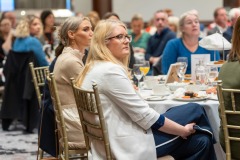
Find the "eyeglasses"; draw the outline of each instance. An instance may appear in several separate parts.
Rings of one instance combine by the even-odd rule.
[[[128,42],[131,42],[132,41],[132,37],[133,36],[129,35],[120,34],[109,38],[108,39],[108,40],[114,38],[118,39],[119,41],[123,43],[123,41],[124,43],[127,38]]]

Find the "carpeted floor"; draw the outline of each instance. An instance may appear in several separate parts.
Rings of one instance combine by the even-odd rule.
[[[23,130],[21,125],[17,124],[15,124],[12,128],[14,129],[11,131],[3,131],[1,125],[0,126],[0,160],[36,160],[37,158],[37,137],[38,139],[37,133],[31,134],[23,134]]]

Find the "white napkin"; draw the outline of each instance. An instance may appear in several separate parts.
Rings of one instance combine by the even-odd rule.
[[[210,35],[203,38],[199,41],[199,44],[200,46],[209,50],[230,50],[232,46],[231,43],[228,42],[221,34],[217,33]]]
[[[174,93],[174,97],[176,98],[181,97],[183,97],[185,92],[186,92],[186,89],[182,88],[178,88]]]

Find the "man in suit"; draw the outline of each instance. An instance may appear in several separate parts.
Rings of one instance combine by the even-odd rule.
[[[214,27],[206,33],[208,34],[206,35],[210,35],[216,33],[216,32],[221,33],[225,32],[227,29],[228,25],[227,21],[228,22],[227,12],[226,12],[225,8],[221,7],[217,8],[216,8],[213,15],[214,15],[214,17],[215,27]]]

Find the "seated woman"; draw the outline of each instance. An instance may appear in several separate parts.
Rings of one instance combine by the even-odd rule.
[[[129,33],[132,37],[133,40],[132,40],[131,44],[133,47],[135,53],[145,53],[146,51],[148,41],[150,37],[150,34],[144,31],[143,32],[144,23],[142,17],[139,15],[137,14],[133,16],[131,22],[131,31],[129,31]]]
[[[161,115],[151,108],[136,92],[129,77],[128,68],[128,61],[130,53],[129,49],[130,37],[127,33],[127,28],[121,21],[111,20],[104,20],[99,22],[95,29],[89,52],[87,61],[85,67],[79,76],[76,83],[82,88],[91,90],[93,82],[97,83],[102,104],[102,107],[108,131],[111,149],[114,159],[135,159],[139,160],[154,159],[161,156],[170,155],[177,159],[216,159],[213,147],[213,142],[208,120],[202,107],[193,103],[173,108],[163,115]],[[92,144],[91,147],[93,159],[106,159],[103,143],[91,139]],[[196,124],[204,124],[210,132],[206,133],[197,131],[192,127]],[[90,117],[95,123],[99,123],[94,117]],[[170,139],[171,143],[164,143]],[[176,120],[175,122],[166,117]],[[101,134],[97,132],[96,134]]]
[[[180,18],[179,23],[180,30],[182,33],[182,37],[177,39],[170,40],[167,44],[163,52],[162,59],[160,63],[157,65],[160,65],[162,69],[162,74],[167,74],[169,68],[171,64],[176,63],[178,57],[187,57],[188,59],[188,65],[186,73],[189,74],[191,73],[191,55],[194,54],[210,54],[210,58],[212,62],[214,59],[214,51],[211,51],[203,48],[199,46],[199,39],[200,31],[199,22],[199,18],[195,11],[189,11],[187,12],[182,14]],[[219,52],[216,52],[216,60],[219,60],[220,58]]]
[[[42,46],[40,42],[36,37],[37,37],[41,34],[42,28],[41,22],[39,18],[33,15],[29,15],[21,21],[19,23],[17,26],[15,33],[15,36],[16,38],[13,44],[12,50],[16,52],[26,52],[33,51],[34,54],[39,66],[47,66],[49,65],[42,48]]]
[[[240,18],[239,16],[235,24],[233,32],[232,44],[232,48],[230,51],[228,61],[225,63],[223,65],[220,69],[219,75],[217,79],[222,80],[222,86],[223,88],[236,89],[240,89],[240,73],[239,75],[240,69],[240,39],[239,34],[240,36],[240,29],[239,31],[240,25]],[[234,159],[240,159],[240,154],[239,150],[240,146],[240,142],[230,141],[232,157]],[[238,116],[232,115],[227,117],[229,124],[234,124],[239,123],[240,119]],[[225,104],[226,109],[231,108],[232,108],[231,99],[231,95],[224,94]],[[223,148],[224,150],[225,148],[224,135],[222,126],[221,125],[220,136],[220,141]],[[229,135],[236,135],[240,136],[240,133],[236,130],[230,130]],[[233,96],[235,96],[235,100],[236,104],[239,104],[240,104],[240,94],[237,94]],[[240,106],[236,105],[236,110],[240,110]]]

